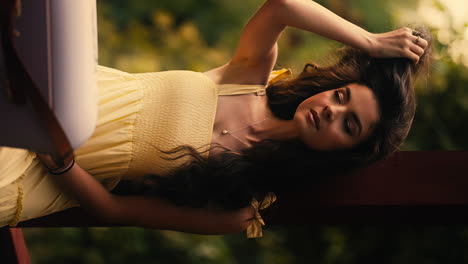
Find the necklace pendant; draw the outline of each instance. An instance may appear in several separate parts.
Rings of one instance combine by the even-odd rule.
[[[229,134],[229,131],[228,130],[224,130],[220,133],[223,135],[225,135]]]

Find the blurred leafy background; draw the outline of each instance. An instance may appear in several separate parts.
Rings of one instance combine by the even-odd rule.
[[[462,226],[364,226],[348,226],[268,227],[261,239],[247,240],[243,234],[220,236],[203,236],[167,231],[157,231],[138,228],[96,228],[84,229],[64,228],[42,229],[24,229],[33,263],[262,263],[319,263],[323,264],[362,263],[468,263],[468,227]],[[225,63],[232,55],[243,27],[264,0],[158,0],[98,0],[99,64],[131,72],[158,71],[176,69],[204,71]],[[434,37],[434,59],[429,76],[420,78],[417,83],[418,105],[414,126],[403,150],[468,150],[468,39],[468,3],[464,0],[401,0],[385,1],[363,0],[348,1],[342,0],[322,0],[317,1],[341,16],[373,32],[382,32],[413,24],[422,24],[430,29]],[[279,42],[280,50],[277,68],[286,67],[298,72],[307,61],[320,62],[341,44],[295,29],[287,29]]]

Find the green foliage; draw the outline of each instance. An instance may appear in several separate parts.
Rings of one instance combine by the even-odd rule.
[[[467,231],[466,227],[426,227],[404,226],[395,227],[351,226],[333,227],[270,227],[261,239],[246,239],[244,235],[204,236],[136,228],[52,229],[24,229],[33,263],[270,263],[322,263],[329,264],[352,263],[467,263]],[[201,0],[197,1],[183,0],[162,1],[146,0],[98,0],[99,58],[100,64],[131,72],[138,72],[183,69],[202,71],[224,64],[233,53],[243,26],[261,4],[263,0]],[[451,21],[448,28],[429,25],[435,37],[434,44],[435,60],[428,77],[421,78],[417,83],[418,107],[413,128],[403,150],[467,149],[468,145],[468,69],[458,54],[464,50],[453,45],[466,34],[467,22],[458,27]],[[333,0],[317,1],[328,7],[341,16],[374,32],[384,32],[412,22],[420,23],[426,9],[430,7],[440,11],[448,22],[452,19],[445,1],[407,0],[383,1],[361,0],[355,1]],[[320,64],[329,52],[337,48],[340,44],[299,30],[289,29],[283,34],[279,43],[280,51],[277,67],[291,68],[296,72],[301,70],[305,62],[314,61]]]

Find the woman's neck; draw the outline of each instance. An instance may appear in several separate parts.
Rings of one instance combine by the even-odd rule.
[[[261,126],[257,126],[253,127],[253,135],[261,140],[265,139],[278,140],[289,140],[294,139],[299,137],[297,128],[294,120],[283,120],[278,118],[273,114],[268,105],[267,96],[265,96],[263,102],[263,107],[265,115],[268,119],[263,122]]]

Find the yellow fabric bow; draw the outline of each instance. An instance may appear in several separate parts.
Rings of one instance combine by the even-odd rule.
[[[289,77],[292,75],[292,71],[289,69],[287,69],[283,68],[283,69],[271,71],[268,82],[269,85],[274,83],[278,81],[287,77]]]
[[[251,206],[254,207],[255,211],[255,215],[253,219],[251,220],[250,224],[247,228],[246,233],[247,231],[247,238],[255,238],[262,237],[263,233],[262,228],[265,224],[265,223],[260,214],[259,211],[269,207],[270,206],[275,202],[277,198],[275,194],[271,192],[267,194],[265,198],[261,204],[254,198],[252,202],[251,201]]]

